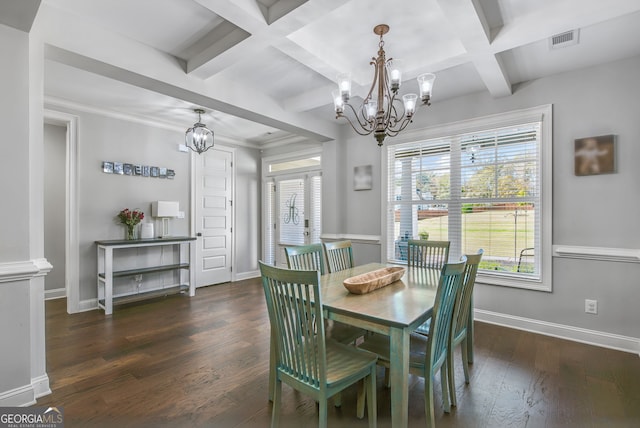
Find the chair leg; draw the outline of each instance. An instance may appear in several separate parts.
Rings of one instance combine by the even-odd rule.
[[[462,355],[463,366],[465,378],[465,384],[469,384],[470,380],[469,371],[469,356],[468,339],[466,336],[461,343]]]
[[[320,400],[319,405],[319,420],[318,427],[321,428],[326,428],[327,426],[327,413],[328,401],[326,397],[322,397]]]
[[[384,372],[384,384],[386,388],[390,388],[390,369],[389,367],[385,367]]]
[[[450,350],[447,353],[446,362],[440,370],[446,370],[448,374],[448,386],[451,406],[457,406],[456,390],[455,383],[455,375],[454,356],[454,352],[455,348],[452,346]]]
[[[440,371],[442,390],[442,397],[444,412],[449,414],[451,410],[450,399],[448,384],[447,365],[446,360],[441,367]]]
[[[377,386],[376,377],[376,366],[374,365],[371,370],[370,374],[365,381],[366,381],[367,385],[367,395],[366,393],[367,400],[368,412],[369,428],[377,428],[377,394],[376,390]]]
[[[271,334],[270,339],[270,347],[269,370],[269,390],[268,397],[269,395],[269,400],[273,402],[273,398],[275,385],[275,370],[276,372],[275,363],[276,359],[275,350],[276,343],[273,334]]]
[[[432,375],[428,371],[425,380],[425,408],[427,427],[435,427],[434,405],[434,401],[433,388],[434,388]]]
[[[364,384],[366,383],[365,380],[360,380],[357,385],[357,416],[360,420],[364,417],[365,399],[368,399],[367,392],[368,386]]]
[[[282,383],[280,379],[275,379],[274,382],[273,394],[272,399],[273,399],[272,414],[271,428],[275,428],[279,427],[279,420],[281,403],[282,387]]]
[[[341,392],[337,392],[339,393],[335,394],[333,398],[335,408],[336,407],[341,407]]]

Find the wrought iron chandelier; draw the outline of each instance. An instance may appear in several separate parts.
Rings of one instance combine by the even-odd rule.
[[[201,121],[201,115],[206,112],[202,109],[194,109],[194,112],[198,114],[198,121],[190,128],[188,128],[185,134],[185,143],[188,148],[197,153],[201,154],[214,146],[214,133],[205,126]]]
[[[351,95],[351,76],[347,73],[338,76],[338,90],[332,93],[336,115],[336,119],[345,118],[358,135],[368,135],[372,133],[381,147],[386,136],[394,137],[398,135],[412,120],[417,107],[417,94],[407,94],[402,97],[402,102],[397,94],[401,84],[401,71],[399,67],[399,61],[394,61],[391,57],[388,61],[385,56],[383,35],[389,31],[389,26],[385,24],[380,24],[373,29],[374,33],[380,36],[379,48],[377,57],[372,57],[370,64],[375,67],[374,79],[370,89],[361,106],[357,110],[349,102]],[[417,77],[421,103],[429,106],[435,75],[431,73],[425,73]],[[346,107],[350,110],[351,114],[345,114]]]

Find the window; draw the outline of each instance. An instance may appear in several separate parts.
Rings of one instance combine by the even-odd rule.
[[[459,123],[425,131],[428,138],[387,147],[386,260],[398,262],[406,261],[407,239],[451,240],[450,256],[452,260],[482,248],[484,253],[478,276],[480,282],[550,291],[551,246],[551,106],[532,109]]]

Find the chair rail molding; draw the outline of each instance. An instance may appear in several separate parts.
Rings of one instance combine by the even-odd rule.
[[[45,258],[39,258],[37,259],[12,262],[0,263],[0,283],[7,282],[13,282],[30,280],[36,277],[43,276],[50,272],[53,267]]]
[[[571,246],[569,245],[553,245],[553,255],[557,257],[594,260],[604,261],[625,262],[640,263],[640,249],[609,248],[601,247]]]
[[[350,234],[334,234],[324,233],[319,237],[323,241],[332,241],[349,240],[355,243],[376,244],[380,244],[381,235],[372,235]]]

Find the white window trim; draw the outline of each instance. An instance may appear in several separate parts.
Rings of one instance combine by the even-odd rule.
[[[503,273],[488,274],[479,272],[476,281],[478,283],[549,292],[552,292],[552,257],[553,253],[552,240],[552,193],[553,189],[552,172],[552,152],[553,148],[552,131],[552,104],[486,116],[415,130],[393,139],[389,146],[421,140],[441,138],[456,134],[461,134],[517,125],[541,120],[542,125],[540,131],[541,143],[539,155],[539,163],[541,171],[541,204],[540,211],[541,215],[540,256],[541,272],[540,279],[535,280],[527,279]],[[388,156],[382,156],[381,212],[383,216],[381,224],[381,260],[387,260],[387,235],[386,227],[388,220]]]

